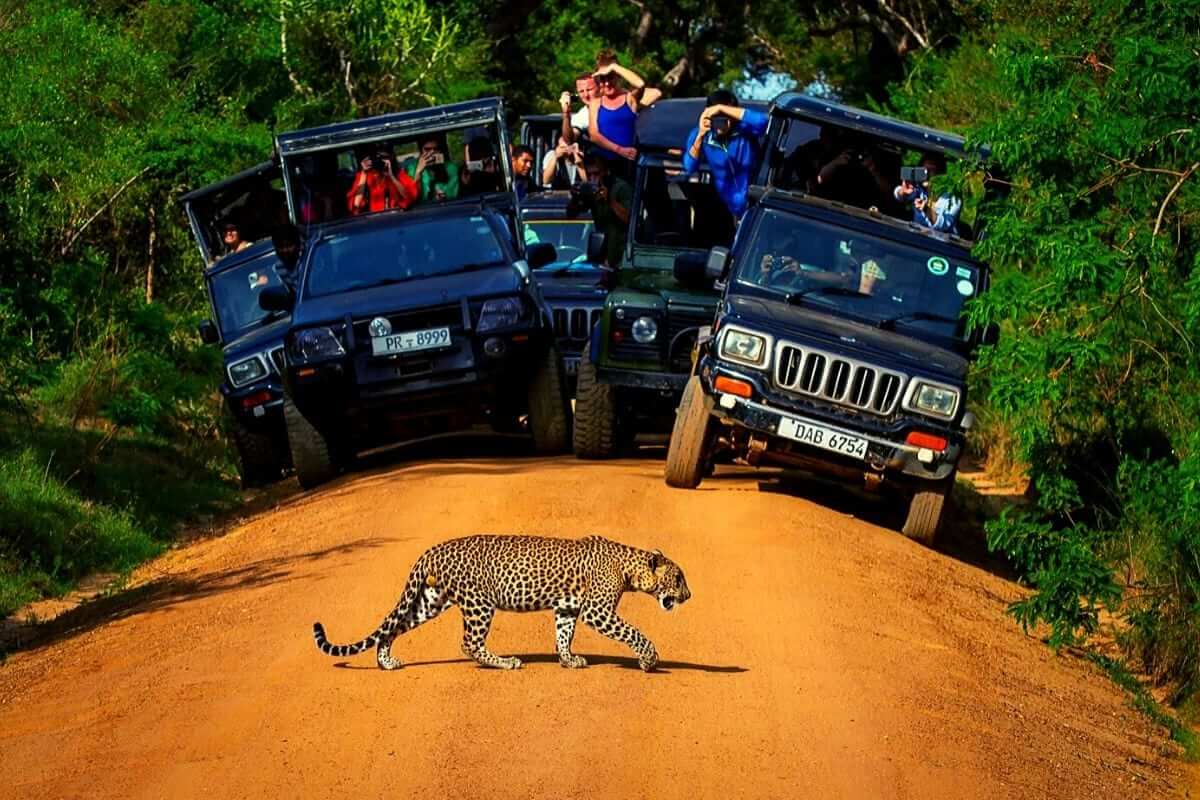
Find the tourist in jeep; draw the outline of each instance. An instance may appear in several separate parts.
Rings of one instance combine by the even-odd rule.
[[[447,148],[443,137],[438,135],[429,135],[418,141],[418,155],[405,160],[402,166],[403,172],[413,179],[419,190],[417,202],[422,203],[457,199],[460,190],[459,167],[448,158]]]
[[[735,95],[727,90],[717,90],[707,97],[706,107],[700,115],[697,127],[690,132],[684,148],[683,167],[688,176],[696,174],[701,160],[708,164],[716,189],[735,219],[739,219],[747,208],[749,184],[759,166],[761,155],[758,139],[766,130],[768,117],[766,113],[741,108]]]
[[[348,208],[352,214],[374,213],[391,209],[408,209],[416,200],[420,191],[416,183],[406,172],[396,170],[391,148],[381,147],[361,158],[360,167],[353,184],[347,195]]]
[[[893,194],[896,201],[902,203],[911,203],[913,211],[912,218],[914,223],[936,230],[957,234],[958,217],[962,206],[961,200],[953,195],[934,196],[929,192],[932,178],[945,172],[945,159],[940,154],[930,153],[923,156],[919,167],[911,170],[902,170],[900,185],[896,186]]]
[[[575,217],[582,210],[590,211],[595,223],[595,230],[605,235],[606,249],[606,263],[611,269],[619,266],[625,246],[631,208],[633,201],[633,189],[629,183],[612,173],[608,159],[595,152],[591,152],[582,160],[588,179],[573,187],[567,213]]]
[[[592,74],[598,89],[589,106],[589,135],[605,159],[631,161],[636,158],[636,123],[638,112],[642,105],[652,104],[661,94],[657,89],[647,89],[645,82],[637,73],[617,63],[615,54],[606,48],[598,54],[596,71]],[[628,90],[621,85],[622,80],[629,86]],[[629,169],[622,164],[621,170]]]

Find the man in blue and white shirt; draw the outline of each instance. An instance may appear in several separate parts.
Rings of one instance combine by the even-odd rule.
[[[928,154],[922,158],[921,166],[926,170],[927,179],[919,184],[904,180],[893,190],[894,197],[899,203],[912,202],[914,223],[936,230],[957,234],[957,223],[962,204],[960,199],[952,195],[948,195],[932,198],[929,192],[929,186],[933,177],[944,172],[945,161],[937,154]]]
[[[698,126],[690,131],[683,156],[683,171],[690,176],[698,171],[701,159],[708,164],[715,188],[737,221],[747,209],[749,185],[760,162],[759,138],[764,134],[769,119],[766,113],[740,107],[736,96],[728,90],[717,90],[708,97],[707,106],[700,116]]]

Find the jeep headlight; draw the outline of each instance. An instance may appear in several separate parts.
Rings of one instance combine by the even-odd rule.
[[[331,328],[323,327],[303,330],[296,334],[293,343],[293,352],[302,360],[314,360],[344,355],[345,351],[340,340]]]
[[[519,300],[515,298],[500,298],[485,301],[481,309],[479,320],[476,330],[479,333],[510,327],[517,324],[522,314],[522,306]]]
[[[923,382],[919,382],[912,392],[910,404],[913,409],[933,416],[945,418],[952,418],[956,412],[959,398],[958,390],[948,387]]]
[[[636,342],[643,344],[647,344],[651,343],[656,339],[658,331],[658,326],[655,320],[648,316],[641,316],[634,321],[631,327],[631,335]]]
[[[733,328],[727,328],[722,339],[721,355],[737,362],[754,366],[763,366],[766,360],[767,342],[765,337],[746,331]]]
[[[240,387],[262,378],[267,375],[267,369],[260,356],[256,355],[230,364],[228,368],[228,374],[233,387]]]

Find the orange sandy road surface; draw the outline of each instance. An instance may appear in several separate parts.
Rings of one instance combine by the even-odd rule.
[[[214,538],[174,551],[143,572],[156,579],[109,606],[102,621],[15,656],[0,668],[0,796],[105,798],[346,797],[648,797],[1119,798],[1180,796],[1190,775],[1172,756],[1169,744],[1092,665],[1055,655],[1004,617],[1004,605],[1020,594],[1012,583],[964,560],[926,550],[873,523],[879,509],[814,483],[778,490],[773,475],[726,467],[693,493],[666,488],[656,459],[584,464],[570,459],[453,458],[422,463],[394,461],[284,502]],[[373,653],[340,661],[318,653],[310,635],[312,621],[323,621],[333,641],[348,642],[368,634],[392,607],[414,558],[444,538],[482,532],[579,536],[594,533],[664,552],[683,566],[694,597],[670,614],[645,595],[627,595],[621,613],[657,643],[661,671],[643,675],[628,651],[580,625],[574,647],[592,663],[585,671],[562,670],[554,657],[552,614],[498,614],[488,643],[493,652],[526,660],[516,673],[481,669],[460,654],[461,619],[455,609],[396,641],[405,668],[391,673],[375,669]]]

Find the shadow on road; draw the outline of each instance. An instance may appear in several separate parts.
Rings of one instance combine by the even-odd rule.
[[[880,527],[899,532],[904,525],[907,508],[902,497],[885,493],[873,493],[800,471],[784,470],[759,481],[759,491],[784,494],[805,499],[834,511]],[[988,550],[981,519],[973,510],[951,505],[935,547],[938,552],[1007,580],[1017,580],[1017,575],[1011,564],[1003,557]]]
[[[0,651],[8,653],[49,645],[115,621],[149,613],[167,610],[175,605],[227,592],[294,580],[292,574],[294,565],[369,548],[376,548],[398,540],[394,538],[373,537],[361,539],[336,546],[285,557],[265,559],[228,570],[196,576],[168,575],[145,584],[88,600],[48,621],[30,624],[14,624],[0,632]]]
[[[659,662],[654,672],[668,673],[674,670],[690,670],[714,673],[735,674],[747,672],[747,668],[732,665],[728,666],[701,664],[686,662],[665,660]],[[600,665],[608,665],[640,671],[637,658],[627,657],[578,653],[587,659],[589,667]],[[423,667],[461,664],[484,669],[488,669],[467,658],[404,662],[401,669]],[[524,665],[535,664],[559,664],[556,654],[537,653],[535,654],[516,654]],[[344,661],[335,662],[335,668],[354,670],[381,670],[374,664],[354,664]]]

